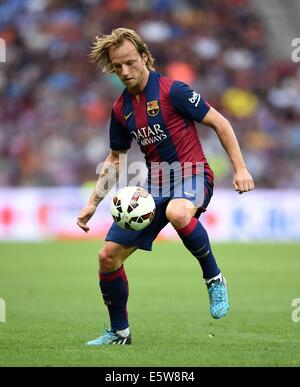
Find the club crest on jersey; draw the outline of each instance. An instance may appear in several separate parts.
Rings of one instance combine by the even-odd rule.
[[[147,102],[147,112],[149,116],[156,116],[159,112],[160,108],[159,110],[158,100],[152,100],[154,101]]]

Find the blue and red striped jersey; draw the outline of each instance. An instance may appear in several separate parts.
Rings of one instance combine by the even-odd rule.
[[[173,80],[154,71],[150,71],[148,82],[143,92],[137,96],[130,94],[126,88],[121,96],[114,102],[112,112],[110,128],[110,147],[114,150],[126,150],[130,148],[132,139],[136,140],[145,156],[148,169],[153,162],[166,162],[170,164],[175,162],[186,163],[204,163],[205,173],[213,181],[213,174],[206,160],[195,126],[195,122],[201,122],[211,107],[201,95],[194,91],[187,85],[179,81]]]

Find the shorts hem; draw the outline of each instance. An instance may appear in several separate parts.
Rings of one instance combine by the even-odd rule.
[[[150,246],[145,246],[137,244],[128,244],[128,245],[123,243],[123,242],[117,240],[117,237],[116,239],[110,238],[105,238],[105,241],[108,241],[116,243],[122,245],[120,246],[129,247],[136,247],[138,249],[151,252],[152,250],[152,245]]]

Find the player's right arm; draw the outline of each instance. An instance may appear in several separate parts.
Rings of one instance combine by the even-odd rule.
[[[80,211],[77,220],[77,225],[86,232],[90,231],[87,223],[95,213],[97,207],[109,191],[115,185],[119,178],[120,158],[120,154],[127,153],[131,146],[132,138],[124,127],[122,121],[122,103],[115,103],[111,113],[110,130],[109,136],[110,138],[110,146],[111,150],[102,167],[99,176],[96,186],[88,202],[87,206]]]
[[[98,206],[113,186],[115,185],[119,178],[119,174],[120,166],[119,161],[121,153],[127,153],[127,150],[122,151],[116,150],[111,150],[108,156],[105,161],[101,170],[99,176],[96,186],[92,193],[88,202],[87,206],[82,209],[79,214],[77,218],[77,225],[83,230],[87,233],[91,229],[87,226],[87,222],[91,219],[95,212]]]

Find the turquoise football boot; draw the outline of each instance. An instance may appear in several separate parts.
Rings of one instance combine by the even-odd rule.
[[[131,337],[130,333],[127,337],[124,337],[120,335],[111,329],[109,330],[105,328],[102,336],[94,340],[90,341],[85,344],[88,346],[111,345],[130,345],[131,343]]]
[[[229,305],[228,296],[227,286],[225,278],[223,277],[212,281],[207,285],[209,297],[210,305],[210,313],[214,319],[220,319],[223,317],[225,317],[229,309]]]

